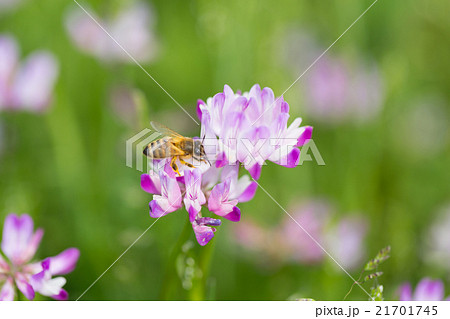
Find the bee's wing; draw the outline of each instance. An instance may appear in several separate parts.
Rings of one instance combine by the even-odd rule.
[[[186,138],[172,130],[166,126],[157,122],[153,121],[151,121],[151,124],[154,129],[160,133],[166,136],[176,138],[184,138],[182,139]]]

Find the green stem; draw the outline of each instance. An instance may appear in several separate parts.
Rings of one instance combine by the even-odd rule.
[[[176,260],[183,246],[189,238],[192,231],[192,227],[188,218],[186,223],[174,248],[169,258],[164,278],[163,283],[162,289],[160,295],[160,300],[169,300],[175,281],[178,277],[176,273]]]
[[[208,281],[209,274],[211,261],[215,245],[215,241],[213,240],[205,246],[199,248],[200,250],[198,254],[198,265],[201,272],[201,277],[194,281],[192,289],[189,292],[189,299],[193,301],[194,300],[205,300],[205,296],[206,288]]]

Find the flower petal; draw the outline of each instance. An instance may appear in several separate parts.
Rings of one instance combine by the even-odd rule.
[[[224,218],[234,222],[236,222],[240,221],[241,217],[241,213],[239,208],[235,206],[231,212],[223,216]]]
[[[300,159],[300,149],[296,148],[292,148],[292,149],[287,155],[287,156],[281,158],[279,161],[275,162],[276,164],[281,165],[285,167],[292,168],[296,167],[299,163]]]
[[[51,275],[61,275],[69,273],[73,271],[76,266],[80,253],[77,248],[68,248],[59,254],[53,257],[50,257],[50,263],[49,268]]]
[[[252,181],[239,196],[238,199],[239,202],[246,202],[252,200],[256,192],[258,185],[256,182]]]
[[[27,299],[32,300],[33,300],[35,296],[35,292],[33,288],[25,279],[26,278],[16,278],[15,282],[16,282],[17,287],[24,295]]]
[[[427,278],[423,278],[418,284],[415,290],[414,295],[414,301],[442,301],[444,297],[444,286],[442,282],[438,280],[434,281]]]
[[[230,179],[227,179],[226,181],[218,184],[212,189],[208,200],[208,209],[215,214],[220,216],[224,216],[233,211],[234,205],[235,207],[239,200],[228,200],[228,198],[230,187]]]
[[[205,246],[214,236],[215,229],[214,228],[202,225],[199,225],[194,222],[192,226],[197,240],[198,242],[201,246]]]
[[[8,277],[3,285],[3,286],[0,292],[0,301],[13,301],[15,296],[14,282],[12,278]]]
[[[59,296],[61,293],[62,288],[65,284],[67,280],[63,277],[55,277],[57,278],[52,278],[47,280],[43,280],[41,285],[37,290],[40,294],[46,296],[50,297]]]
[[[257,163],[256,162],[253,166],[248,169],[248,171],[252,177],[252,178],[256,179],[256,180],[260,178],[261,172],[261,168],[262,166]]]
[[[400,286],[399,291],[400,301],[412,301],[412,289],[410,284],[408,283],[407,283]]]
[[[62,289],[60,289],[59,293],[56,295],[52,295],[51,298],[56,299],[54,300],[64,301],[68,300],[68,292],[66,290]]]
[[[36,230],[36,231],[32,236],[29,242],[28,243],[27,247],[22,256],[22,260],[25,262],[29,261],[35,254],[38,248],[44,233],[44,231],[40,228]]]
[[[202,111],[200,106],[203,105],[205,105],[205,102],[203,100],[199,99],[198,101],[197,99],[197,105],[196,112],[197,110],[197,115],[200,121],[202,121]]]
[[[58,67],[56,59],[51,53],[42,51],[34,53],[25,61],[23,65],[18,71],[14,84],[14,99],[17,100],[17,104],[29,109],[37,111],[41,110],[49,104],[54,84],[58,74]]]
[[[311,126],[308,126],[304,127],[304,130],[298,138],[298,141],[296,145],[294,146],[299,147],[300,147],[304,145],[311,139],[312,135],[313,127]]]
[[[141,177],[141,188],[145,191],[151,194],[161,194],[161,190],[160,179],[158,175],[152,171],[148,174],[142,174]]]
[[[6,217],[4,225],[3,233],[3,237],[1,247],[4,253],[14,264],[18,265],[22,263],[28,261],[23,259],[26,253],[27,249],[31,249],[28,246],[33,235],[33,222],[30,216],[25,214],[20,217],[14,214],[11,214]]]

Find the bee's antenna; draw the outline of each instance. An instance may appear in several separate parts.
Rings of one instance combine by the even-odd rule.
[[[206,160],[211,167],[211,164],[208,158],[207,157],[205,152],[205,156]],[[202,146],[205,139],[206,135],[206,134],[206,132],[202,139]]]

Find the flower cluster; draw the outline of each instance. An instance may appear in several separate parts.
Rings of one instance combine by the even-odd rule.
[[[16,42],[12,37],[3,35],[0,38],[0,109],[15,110],[42,111],[49,105],[54,84],[58,74],[58,68],[56,60],[52,54],[46,51],[37,51],[31,54],[23,63],[19,63],[19,50]]]
[[[266,160],[288,167],[298,166],[300,155],[299,147],[303,146],[312,136],[312,126],[300,127],[302,119],[297,117],[288,127],[289,111],[289,104],[281,97],[275,98],[273,91],[269,88],[261,89],[259,85],[254,85],[248,93],[234,93],[230,87],[225,85],[223,93],[219,93],[205,102],[199,100],[197,106],[197,112],[202,124],[202,136],[205,136],[209,146],[215,146],[213,153],[217,161],[215,166],[235,165],[239,163],[243,164],[253,178],[258,179],[260,175],[262,166]]]
[[[411,285],[408,283],[403,284],[399,289],[400,301],[443,301],[445,297],[444,292],[444,285],[442,281],[438,280],[432,280],[428,278],[423,278],[417,285],[413,294]],[[450,297],[448,297],[444,300],[450,300]]]
[[[198,102],[197,111],[202,124],[201,131],[205,147],[214,147],[205,153],[211,165],[190,168],[183,166],[178,177],[167,162],[162,169],[141,175],[141,186],[145,191],[154,195],[150,205],[150,216],[157,218],[180,209],[184,203],[199,245],[205,245],[214,237],[215,227],[222,223],[219,219],[203,217],[201,212],[202,206],[207,206],[208,210],[216,215],[235,222],[240,221],[241,213],[236,204],[252,200],[258,185],[246,174],[239,177],[239,170],[241,163],[255,180],[260,177],[262,164],[268,160],[287,167],[295,167],[299,162],[300,152],[299,147],[303,145],[311,138],[312,127],[300,127],[301,119],[297,117],[288,128],[289,106],[282,98],[275,99],[272,89],[266,88],[262,89],[256,84],[247,94],[234,93],[230,87],[226,85],[224,91],[207,100]]]
[[[62,288],[66,282],[65,277],[52,277],[58,275],[62,275],[72,272],[80,255],[78,249],[74,248],[70,248],[53,257],[49,257],[40,262],[30,262],[34,255],[39,245],[43,235],[43,229],[34,230],[33,221],[29,215],[18,216],[14,214],[10,214],[6,218],[4,226],[1,245],[0,262],[0,283],[3,283],[0,293],[0,300],[14,300],[16,287],[23,293],[26,298],[30,300],[34,299],[36,292],[57,300],[68,300],[68,293]]]
[[[126,54],[122,48],[125,48],[138,62],[146,62],[150,60],[154,57],[157,50],[157,43],[154,35],[151,31],[154,20],[153,12],[147,3],[130,1],[130,3],[124,4],[116,14],[106,17],[95,17],[95,19],[111,36],[99,27],[95,21],[84,12],[77,7],[70,11],[66,20],[66,28],[72,40],[78,48],[104,61],[130,63],[134,61]],[[117,45],[116,41],[121,45]]]

